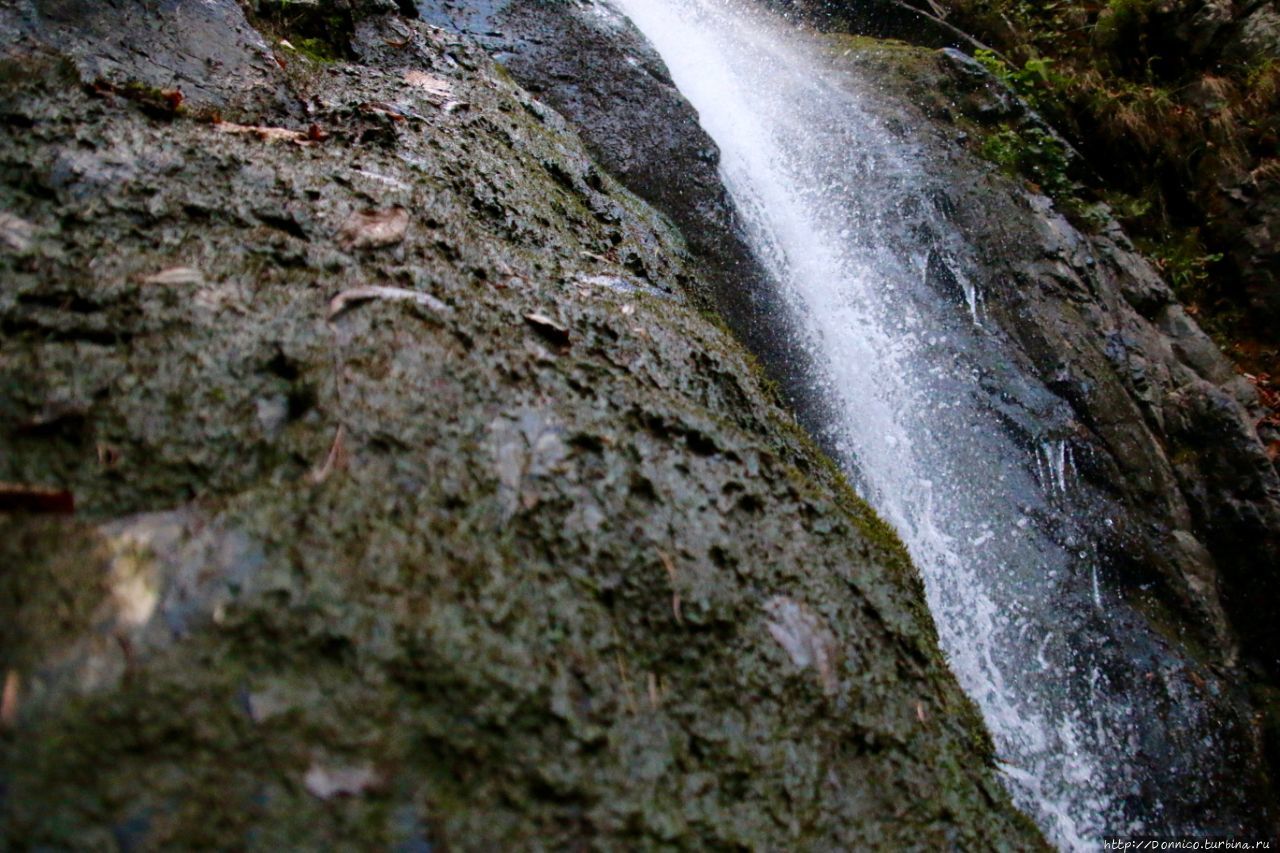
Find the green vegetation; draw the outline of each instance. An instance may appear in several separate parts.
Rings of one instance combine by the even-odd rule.
[[[1280,61],[1256,42],[1243,41],[1238,27],[1247,11],[1237,10],[1211,27],[1197,16],[1200,5],[1166,0],[1052,0],[1043,4],[1019,0],[958,0],[948,3],[947,21],[995,48],[977,51],[974,58],[1027,102],[1080,151],[1095,173],[1081,177],[1086,203],[1105,202],[1203,320],[1251,372],[1279,372],[1273,309],[1257,309],[1278,300],[1245,282],[1267,279],[1257,271],[1268,263],[1265,250],[1239,245],[1251,214],[1245,198],[1262,198],[1280,183]],[[1055,195],[1056,155],[1041,137],[1004,128],[985,142],[983,153],[1006,168],[1024,174]]]
[[[355,25],[351,12],[323,5],[317,6],[299,3],[294,0],[260,0],[249,16],[258,29],[275,41],[285,40],[292,48],[293,54],[312,63],[327,64],[350,58],[349,41]]]
[[[1061,202],[1070,202],[1076,186],[1068,175],[1068,159],[1066,149],[1061,140],[1039,128],[1024,129],[1006,128],[989,135],[984,141],[980,150],[983,156],[1001,166],[1010,174],[1021,175],[1032,181],[1048,195]]]
[[[1053,60],[1041,57],[1029,58],[1021,68],[1013,67],[992,50],[980,49],[975,52],[975,59],[989,71],[1021,96],[1028,104],[1037,109],[1042,108],[1041,93],[1051,94],[1055,88],[1063,85],[1067,79],[1053,70]]]
[[[1151,259],[1189,310],[1198,317],[1206,330],[1220,338],[1229,337],[1232,327],[1240,323],[1239,308],[1223,298],[1217,286],[1218,278],[1217,273],[1224,258],[1223,253],[1209,251],[1200,236],[1199,229],[1180,229],[1162,236],[1163,239],[1142,239],[1138,245]]]

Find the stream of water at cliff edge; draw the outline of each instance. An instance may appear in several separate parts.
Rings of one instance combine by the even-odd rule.
[[[1087,531],[1077,527],[1062,497],[1073,489],[1075,460],[1068,442],[1047,439],[1029,450],[1006,435],[984,401],[990,394],[968,354],[1001,345],[987,327],[980,271],[949,270],[965,296],[960,312],[925,285],[932,251],[904,223],[903,209],[928,207],[932,182],[927,152],[885,130],[855,79],[825,69],[820,41],[736,0],[613,0],[660,52],[675,82],[721,150],[721,173],[757,255],[776,283],[822,379],[815,390],[835,414],[833,431],[824,437],[865,497],[899,532],[922,573],[944,651],[962,686],[980,708],[996,743],[1003,781],[1016,802],[1061,849],[1095,849],[1103,835],[1165,830],[1159,779],[1140,776],[1131,759],[1155,726],[1176,726],[1178,721],[1158,720],[1132,691],[1141,676],[1101,631],[1086,639],[1077,626],[1117,604],[1099,577],[1098,559]],[[1192,750],[1209,756],[1216,747],[1208,738]],[[1186,719],[1203,712],[1187,702]]]

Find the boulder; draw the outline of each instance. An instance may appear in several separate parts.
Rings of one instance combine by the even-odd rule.
[[[116,2],[110,26],[28,16],[0,65],[0,116],[22,132],[0,135],[0,484],[0,847],[431,848],[968,846],[1028,849],[1044,844],[1002,791],[982,724],[943,663],[915,573],[900,544],[791,421],[742,347],[696,306],[706,283],[677,230],[601,167],[557,113],[516,84],[467,39],[394,14],[357,16],[342,58],[297,57],[257,69],[260,37],[226,3],[181,4],[181,14],[227,15],[212,37],[152,36],[151,4]],[[152,92],[174,62],[221,117]],[[264,84],[253,91],[207,81],[197,69],[216,43],[230,71]],[[112,57],[111,85],[99,85],[94,56]]]

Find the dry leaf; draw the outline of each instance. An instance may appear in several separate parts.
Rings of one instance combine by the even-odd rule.
[[[0,211],[0,245],[15,253],[24,253],[30,250],[33,244],[36,232],[35,226],[31,223],[10,213]]]
[[[16,670],[9,670],[6,676],[3,687],[3,693],[0,697],[0,725],[6,728],[10,728],[16,723],[18,714],[20,694],[20,676]]]
[[[524,314],[524,320],[546,339],[560,347],[568,347],[571,341],[569,331],[566,327],[553,319],[541,313]]]
[[[304,778],[304,784],[309,793],[322,800],[328,800],[336,796],[350,796],[357,795],[380,784],[382,779],[371,763],[355,766],[335,766],[327,767],[313,761]]]
[[[144,278],[143,283],[149,284],[172,285],[202,285],[205,280],[202,272],[198,268],[178,266],[167,269]]]
[[[615,654],[615,658],[619,674],[623,694],[629,711],[633,714],[639,714],[639,708],[633,691],[631,687],[630,677],[623,659],[620,654]]]
[[[449,309],[447,305],[429,293],[388,286],[368,286],[345,291],[337,295],[330,301],[327,318],[331,321],[350,307],[361,302],[373,300],[411,301],[440,313],[447,313]]]
[[[822,619],[805,605],[787,597],[775,596],[766,603],[764,608],[771,618],[767,625],[770,633],[789,655],[795,665],[802,668],[813,667],[818,673],[827,694],[834,694],[838,687],[835,670],[836,654],[835,642]]]
[[[401,207],[394,207],[386,210],[368,210],[352,212],[337,234],[337,240],[346,249],[374,249],[393,245],[401,242],[404,238],[409,224],[409,212]]]
[[[397,122],[403,122],[409,117],[404,110],[397,106],[383,102],[367,102],[359,105],[359,109],[364,112],[385,115]],[[416,118],[422,118],[419,116],[412,116]]]
[[[310,474],[308,478],[311,483],[316,485],[323,484],[334,471],[346,468],[348,456],[345,446],[345,429],[344,425],[339,425],[323,466]]]
[[[69,514],[75,511],[73,494],[66,490],[20,484],[0,482],[0,512],[18,512],[64,514]]]
[[[682,604],[680,595],[677,588],[677,572],[673,561],[669,555],[662,551],[658,551],[659,556],[666,570],[672,590],[672,598],[671,602],[673,614],[675,619],[678,624],[683,624],[681,608]]]
[[[442,106],[451,101],[454,93],[452,85],[447,81],[418,70],[408,70],[404,76],[405,82],[423,92],[427,100],[436,106]]]
[[[286,141],[304,144],[310,141],[307,134],[299,131],[276,127],[242,125],[229,122],[220,122],[214,126],[219,132],[238,135],[251,135],[265,142],[272,143],[282,141]]]

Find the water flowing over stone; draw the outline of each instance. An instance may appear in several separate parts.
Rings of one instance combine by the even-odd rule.
[[[929,603],[953,669],[983,711],[1003,761],[1004,779],[1016,801],[1063,848],[1090,849],[1107,833],[1217,831],[1244,821],[1215,779],[1225,759],[1213,702],[1193,687],[1201,678],[1109,586],[1099,544],[1115,521],[1108,506],[1077,486],[1082,456],[1092,452],[1068,402],[1030,368],[987,308],[989,294],[1010,284],[989,279],[978,260],[985,250],[948,223],[956,214],[944,179],[932,171],[932,151],[875,109],[875,91],[837,65],[848,50],[774,22],[745,3],[722,0],[614,0],[661,53],[677,86],[700,113],[702,125],[721,148],[721,172],[757,255],[771,274],[817,368],[818,379],[808,390],[834,414],[823,438],[877,509],[898,529],[924,575]],[[1036,215],[1072,229],[1035,197]]]

